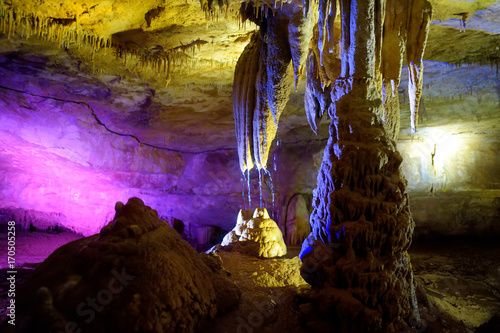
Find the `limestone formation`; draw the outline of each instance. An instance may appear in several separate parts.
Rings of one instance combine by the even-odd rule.
[[[406,51],[409,76],[408,91],[410,103],[411,119],[411,128],[412,132],[416,132],[418,121],[418,112],[420,99],[422,91],[423,77],[423,55],[425,48],[430,22],[432,18],[432,5],[427,1],[413,1],[411,8],[408,9],[409,13],[409,20],[408,25],[410,28],[408,32],[408,39]]]
[[[325,150],[313,201],[313,212],[311,216],[312,233],[304,243],[301,253],[303,278],[314,287],[310,295],[311,309],[303,311],[313,320],[313,312],[322,312],[319,321],[326,321],[335,331],[348,332],[384,332],[396,329],[408,331],[410,323],[418,323],[418,312],[414,290],[414,282],[407,250],[410,245],[414,224],[410,214],[405,180],[400,169],[402,158],[396,150],[394,141],[397,125],[392,118],[396,112],[394,102],[388,99],[389,111],[384,110],[381,82],[385,82],[384,73],[392,80],[399,80],[399,70],[393,68],[399,66],[401,54],[394,59],[382,50],[386,38],[396,38],[392,43],[401,45],[400,32],[392,36],[384,24],[391,25],[402,18],[392,17],[400,11],[387,10],[378,1],[367,1],[352,8],[349,1],[341,1],[340,15],[341,23],[341,74],[337,77],[328,77],[333,84],[331,91],[331,103],[327,107],[331,119],[329,140]],[[425,43],[429,10],[426,2],[422,0],[419,4],[399,5],[405,14],[402,20],[419,32],[419,39],[409,38],[407,48],[422,50]],[[390,68],[395,75],[381,71],[387,61],[391,62]],[[325,74],[335,73],[325,60]],[[393,89],[387,89],[386,94],[392,94]],[[384,31],[388,32],[388,36],[381,36]],[[322,59],[316,59],[318,67]],[[421,8],[415,13],[412,8]]]
[[[353,57],[355,51],[360,52],[356,39],[347,26],[349,22],[342,19],[335,21],[337,10],[337,1],[321,0],[311,6],[308,1],[301,1],[304,15],[295,1],[282,3],[278,11],[270,2],[248,1],[241,7],[242,20],[248,19],[260,26],[260,39],[255,35],[240,58],[236,67],[233,89],[233,104],[241,172],[253,168],[254,162],[259,168],[266,168],[270,145],[275,138],[280,115],[287,102],[290,91],[288,76],[288,67],[292,59],[296,85],[307,57],[307,83],[305,95],[305,110],[312,129],[316,134],[318,124],[329,102],[330,85],[341,73],[344,77],[356,71],[364,71],[366,66],[376,68],[375,77],[379,93],[388,96],[388,112],[383,111],[388,130],[393,134],[399,127],[399,105],[395,102],[405,52],[409,71],[408,91],[411,109],[411,126],[414,133],[418,119],[418,109],[422,88],[423,68],[422,59],[432,14],[432,7],[428,1],[380,1],[374,14],[374,32],[373,57],[356,67]],[[340,56],[346,57],[341,71],[327,62],[340,64]],[[346,11],[352,3],[340,1],[340,10]],[[329,76],[325,75],[325,70],[330,71]]]
[[[61,332],[69,330],[87,332],[193,332],[206,321],[236,305],[239,300],[239,290],[221,265],[221,260],[215,255],[199,254],[172,229],[166,222],[159,220],[157,213],[137,198],[130,198],[125,206],[120,201],[115,206],[116,213],[115,218],[101,230],[100,234],[77,240],[61,247],[42,263],[33,274],[23,285],[18,295],[17,332]]]
[[[339,1],[339,19],[336,23],[337,1],[323,0],[312,2],[304,0],[302,4],[304,16],[310,18],[317,12],[317,25],[313,30],[307,62],[307,77],[305,99],[306,114],[312,129],[315,133],[325,110],[331,119],[330,136],[324,154],[313,201],[312,230],[301,251],[303,278],[312,285],[311,306],[317,310],[309,314],[312,321],[317,319],[315,312],[320,311],[330,326],[342,332],[357,331],[383,331],[409,328],[408,323],[419,321],[411,267],[407,252],[414,227],[405,190],[406,182],[400,170],[402,159],[395,147],[399,124],[399,109],[396,92],[399,82],[403,56],[406,51],[409,70],[409,88],[412,132],[416,129],[418,103],[422,86],[422,69],[421,62],[433,9],[427,0],[397,2],[372,0],[363,2]],[[244,18],[249,17],[260,26],[262,35],[261,54],[270,53],[270,46],[265,43],[267,37],[281,48],[274,53],[273,63],[279,68],[289,62],[286,33],[279,39],[267,28],[280,26],[277,22],[284,19],[286,10],[270,11],[271,3],[256,1],[247,3]],[[275,122],[261,131],[253,132],[254,152],[262,151],[262,142],[270,142],[279,120],[272,105],[273,100],[286,93],[286,89],[264,89],[271,78],[267,71],[268,78],[261,76],[255,85],[256,105],[255,111],[261,119],[269,119],[273,113]],[[251,110],[239,108],[246,100],[235,102],[235,116],[237,127]],[[255,153],[258,168],[265,167],[267,155]],[[239,224],[224,242],[236,239],[244,224]],[[264,109],[262,94],[268,93],[269,110]],[[248,148],[237,131],[238,147]],[[240,167],[243,172],[250,164],[240,158]],[[238,69],[235,74],[235,82],[244,80]],[[338,35],[335,34],[335,24],[340,27]],[[249,153],[239,155],[245,158]]]
[[[312,34],[313,21],[307,20],[303,17],[297,2],[282,2],[280,10],[276,11],[269,4],[257,2],[250,2],[242,4],[241,14],[243,21],[248,19],[260,26],[260,31],[255,32],[250,42],[239,59],[235,70],[233,86],[233,106],[240,165],[240,170],[244,172],[256,165],[258,169],[266,168],[271,145],[276,135],[280,116],[288,101],[291,90],[291,71],[293,66],[295,78],[295,86],[297,86],[307,55],[307,47]]]
[[[226,235],[221,243],[224,249],[237,251],[248,255],[267,258],[271,258],[284,256],[287,252],[281,231],[277,225],[270,217],[265,208],[256,208],[252,215],[251,210],[240,210],[235,227]]]

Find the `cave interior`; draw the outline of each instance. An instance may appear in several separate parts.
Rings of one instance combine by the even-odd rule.
[[[124,0],[1,0],[0,9],[0,245],[4,254],[0,263],[0,328],[13,332],[500,332],[500,33],[500,0],[146,0],[139,2]]]

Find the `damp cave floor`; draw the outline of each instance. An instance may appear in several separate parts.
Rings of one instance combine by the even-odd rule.
[[[424,325],[417,332],[498,332],[498,317],[500,313],[500,243],[493,240],[438,240],[414,241],[409,251],[415,278],[417,282],[417,293],[426,297],[419,296],[419,305]],[[223,252],[219,253],[227,270],[231,272],[235,281],[242,291],[242,297],[239,307],[229,313],[218,317],[206,327],[206,332],[260,332],[265,333],[292,332],[299,333],[309,331],[301,324],[297,292],[306,287],[301,282],[297,271],[301,264],[296,256],[299,251],[299,247],[290,247],[287,256],[282,259],[257,259],[234,253]],[[17,286],[19,287],[23,282],[40,263],[57,248],[83,236],[64,231],[57,233],[24,231],[17,233],[16,252]],[[8,287],[7,282],[7,258],[4,254],[0,263],[0,322],[4,321]],[[2,249],[7,249],[6,234],[1,234],[0,245]]]

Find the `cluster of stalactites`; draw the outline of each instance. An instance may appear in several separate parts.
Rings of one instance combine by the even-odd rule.
[[[426,0],[408,0],[404,1],[392,0],[382,0],[377,2],[374,15],[375,33],[375,59],[368,59],[375,62],[375,72],[370,74],[378,81],[379,92],[390,94],[389,101],[397,97],[397,87],[399,86],[401,69],[405,52],[409,73],[409,86],[408,90],[410,102],[412,132],[416,131],[418,119],[418,108],[422,87],[423,67],[422,60],[432,13],[431,4]],[[313,9],[318,12],[317,42],[311,46],[318,51],[317,61],[319,66],[325,66],[325,50],[328,49],[329,57],[346,57],[346,61],[342,62],[341,72],[333,71],[342,77],[356,76],[355,72],[359,70],[350,59],[356,45],[350,22],[351,0],[320,0],[314,1],[302,0],[304,15]],[[315,80],[320,80],[322,88],[326,87],[338,77],[316,75]],[[399,117],[396,113],[391,111],[383,116],[392,124],[399,121]],[[306,111],[309,120],[321,116],[316,112],[318,108],[308,110],[308,105],[306,101]],[[337,13],[339,17],[337,24],[341,30],[338,41],[334,36],[334,27]],[[312,129],[316,132],[315,123],[310,121]],[[399,127],[391,125],[392,130]],[[364,69],[358,72],[365,73]],[[327,69],[327,74],[332,71]],[[391,105],[396,104],[392,100]]]
[[[127,60],[133,59],[138,62],[140,68],[142,69],[147,68],[156,72],[157,73],[165,75],[168,80],[171,76],[172,72],[177,68],[188,68],[191,66],[190,62],[197,50],[199,51],[202,45],[209,43],[201,39],[197,39],[187,44],[182,44],[176,47],[168,49],[164,49],[159,45],[152,49],[144,49],[128,43],[113,42],[114,46],[117,48],[116,57],[123,59],[123,65],[127,66]]]
[[[292,0],[244,0],[242,2],[245,9],[250,5],[253,7],[253,13],[255,17],[263,16],[267,17],[268,13],[268,9],[270,9],[273,16],[276,12],[276,10],[281,10],[283,7],[283,5],[290,4],[294,1]]]
[[[86,31],[79,23],[79,17],[60,19],[38,16],[2,6],[0,6],[0,31],[10,38],[15,35],[25,38],[35,37],[50,42],[55,43],[62,48],[69,48],[73,47],[82,48],[90,48],[92,53],[103,49],[105,54],[109,48],[113,48],[117,58],[121,58],[125,67],[130,59],[137,61],[139,69],[149,69],[159,74],[164,74],[168,80],[175,68],[188,68],[196,50],[208,42],[200,39],[169,49],[164,49],[159,45],[152,49],[143,48],[117,40],[112,36],[100,36]]]
[[[0,6],[0,30],[4,34],[8,35],[9,40],[13,35],[17,34],[24,38],[36,37],[51,42],[57,43],[60,47],[64,47],[68,48],[72,45],[81,46],[89,46],[94,51],[102,48],[106,49],[112,46],[112,42],[110,36],[100,36],[84,31],[78,23],[78,16],[71,18],[62,18],[58,19],[50,17],[45,17],[23,12],[10,7]]]
[[[205,18],[208,20],[218,20],[219,16],[219,13],[224,13],[225,16],[227,16],[227,12],[229,5],[229,1],[227,0],[200,0],[200,4],[202,9],[205,13]]]
[[[250,20],[260,26],[260,31],[255,33],[239,59],[235,71],[233,90],[233,105],[240,166],[242,173],[256,166],[259,169],[266,168],[271,145],[276,135],[280,116],[288,100],[291,89],[291,77],[292,67],[295,78],[295,86],[298,85],[306,58],[309,42],[312,36],[313,20],[305,20],[300,7],[297,3],[284,1],[280,3],[273,1],[251,1],[242,3],[240,17],[244,20]]]

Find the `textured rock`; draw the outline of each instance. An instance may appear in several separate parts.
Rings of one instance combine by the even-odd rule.
[[[139,198],[130,198],[126,205],[120,202],[115,205],[116,217],[101,230],[100,234],[78,240],[61,247],[42,263],[24,284],[18,295],[18,332],[36,332],[63,331],[70,325],[86,332],[108,332],[111,328],[124,332],[192,332],[206,320],[212,318],[220,311],[225,311],[239,302],[238,289],[221,265],[220,259],[214,255],[199,254],[165,222],[158,219],[157,212],[146,206]]]
[[[230,1],[227,11],[219,13],[219,2],[211,1],[219,20],[206,20],[199,1],[172,0],[167,3],[144,1],[140,4],[118,1],[19,1],[3,1],[1,6],[0,65],[1,89],[0,100],[0,206],[11,211],[40,211],[38,217],[31,213],[24,215],[35,225],[49,224],[46,214],[57,217],[53,223],[89,235],[96,233],[114,215],[112,203],[139,195],[162,215],[182,219],[190,231],[190,226],[209,224],[228,230],[234,225],[234,216],[243,205],[232,109],[232,85],[237,59],[250,40],[255,27],[248,22],[246,29],[240,29],[240,1]],[[422,96],[427,96],[427,116],[422,107],[420,113],[421,139],[410,144],[405,132],[404,153],[411,158],[411,168],[423,168],[408,178],[410,188],[449,190],[449,186],[441,187],[445,177],[441,167],[434,174],[430,158],[433,149],[422,149],[420,140],[431,138],[425,123],[432,116],[446,125],[453,138],[461,138],[473,130],[474,150],[461,154],[460,165],[465,174],[446,172],[446,178],[461,186],[471,180],[477,191],[499,188],[496,169],[497,134],[491,125],[483,137],[485,118],[492,126],[498,126],[494,116],[498,108],[498,97],[495,78],[498,59],[498,3],[430,0],[435,10],[423,59],[437,61],[440,66],[473,62],[487,64],[478,70],[476,65],[454,68],[451,77],[436,70],[437,80],[424,80]],[[306,161],[326,144],[329,118],[318,125],[318,137],[311,137],[304,111],[304,77],[281,114],[277,133],[282,149],[275,159],[281,176],[274,175],[278,211],[287,203],[282,200],[297,192],[310,194],[316,183],[316,169],[312,169],[313,161]],[[290,16],[290,9],[302,1],[294,1],[272,10],[288,10],[288,33],[294,72],[298,75],[301,63],[307,55],[310,24],[318,21],[312,4],[305,21],[302,16]],[[460,31],[456,13],[469,12],[466,33]],[[407,108],[408,96],[406,84],[402,84],[398,93],[405,113]],[[38,18],[44,28],[52,27],[52,31],[28,32],[27,28],[38,22],[32,18]],[[341,29],[338,20],[334,28],[334,54],[337,53]],[[491,90],[485,93],[482,78],[491,74],[494,82]],[[73,44],[77,27],[86,40]],[[151,68],[159,60],[171,70]],[[315,54],[319,62],[318,35],[313,43]],[[402,72],[401,82],[408,82],[406,67]],[[410,117],[403,113],[402,124],[410,123]],[[114,46],[103,48],[106,40],[112,40]],[[426,61],[426,72],[435,65]],[[397,0],[395,11],[405,3]],[[392,88],[391,82],[386,82],[386,92]],[[176,55],[164,61],[174,49]],[[332,53],[323,60],[326,67]],[[95,117],[83,103],[92,107]],[[437,160],[442,156],[437,145]],[[439,186],[431,186],[438,177]],[[404,37],[404,23],[399,36]],[[275,219],[281,227],[285,222]],[[448,211],[446,219],[455,213]],[[426,162],[420,165],[415,158]],[[9,37],[11,13],[12,29]]]
[[[298,82],[306,56],[305,51],[309,42],[308,38],[313,24],[304,20],[297,2],[282,3],[282,10],[274,11],[269,4],[250,2],[242,5],[241,12],[244,22],[247,18],[261,27],[260,31],[254,35],[240,58],[236,67],[233,86],[233,108],[235,117],[236,137],[238,145],[240,167],[243,173],[255,164],[259,170],[266,169],[271,145],[276,135],[280,117],[288,101],[291,90],[291,70],[294,66],[296,87]],[[298,31],[298,27],[303,27],[305,31]]]
[[[253,213],[249,210],[240,210],[236,225],[224,238],[221,243],[224,249],[232,251],[234,250],[248,255],[269,258],[284,256],[287,251],[281,231],[273,220],[271,220],[267,211],[265,208],[257,208]]]
[[[387,134],[383,118],[385,114],[382,98],[381,74],[384,16],[384,8],[374,1],[366,1],[353,8],[349,7],[350,2],[341,2],[340,16],[342,29],[341,34],[341,76],[329,78],[333,84],[328,114],[332,120],[330,126],[330,137],[325,150],[313,199],[313,211],[311,218],[312,232],[303,245],[301,255],[303,261],[302,276],[314,287],[309,295],[313,311],[306,311],[312,327],[344,332],[380,332],[409,329],[409,322],[419,321],[413,277],[407,251],[410,245],[414,224],[410,214],[408,197],[405,191],[406,182],[400,168],[402,159],[395,146],[393,129]],[[419,23],[415,29],[425,37],[417,40],[409,39],[407,47],[418,48],[425,46],[426,28]],[[407,7],[408,15],[406,21],[422,19],[422,14],[413,12]],[[416,7],[423,5],[422,13],[427,13],[426,1],[421,1]],[[326,74],[336,72],[327,68]]]
[[[425,61],[425,75],[422,95],[424,103],[420,113],[417,135],[412,135],[407,120],[410,116],[410,107],[407,99],[401,98],[402,124],[398,142],[398,149],[403,157],[402,170],[408,182],[407,189],[410,197],[412,214],[416,224],[415,236],[465,236],[470,237],[499,235],[499,220],[498,199],[500,195],[500,171],[497,152],[500,146],[496,121],[498,112],[498,80],[495,69],[488,65],[452,66],[441,62]],[[406,80],[406,71],[402,72],[402,80]],[[404,97],[407,93],[400,90],[400,97]]]
[[[325,67],[320,66],[316,52],[314,52],[315,48],[313,48],[309,53],[307,61],[307,73],[306,86],[304,96],[304,108],[306,112],[308,122],[313,132],[317,134],[319,125],[323,116],[327,111],[328,106],[331,102],[330,94],[332,90],[324,86],[327,77],[325,72]],[[318,75],[322,79],[318,80]]]

